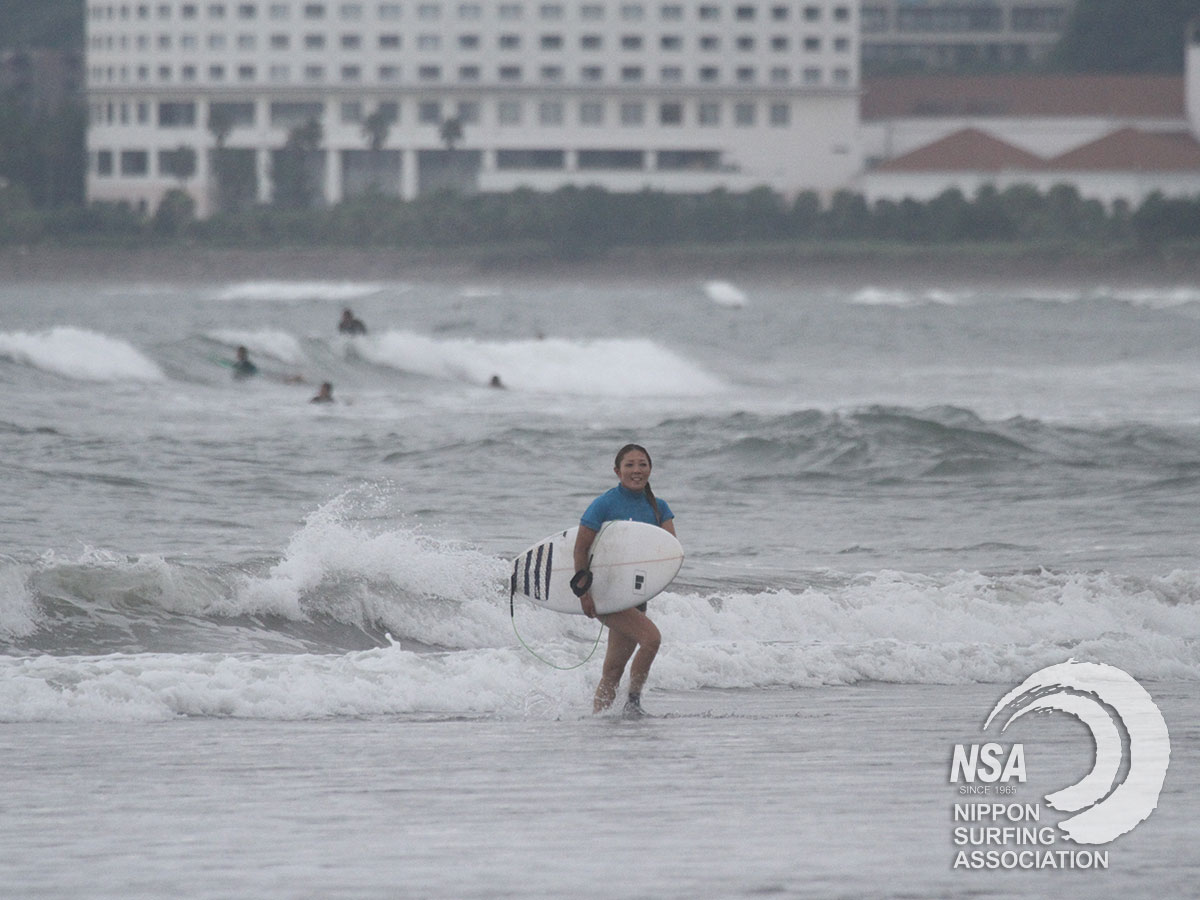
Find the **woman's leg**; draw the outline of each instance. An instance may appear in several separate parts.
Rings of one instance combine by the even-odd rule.
[[[661,635],[656,625],[643,613],[635,608],[599,617],[610,631],[601,680],[595,694],[594,711],[599,712],[611,706],[616,696],[617,689],[627,663],[632,655],[633,661],[630,671],[630,695],[639,697],[661,642]]]

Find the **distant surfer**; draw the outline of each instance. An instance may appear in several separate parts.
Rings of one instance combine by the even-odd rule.
[[[648,452],[637,444],[627,444],[617,453],[614,469],[620,483],[592,501],[581,518],[574,550],[575,577],[571,584],[586,616],[596,617],[595,605],[590,592],[589,551],[604,521],[630,520],[657,525],[674,535],[674,515],[665,501],[655,497],[649,483],[652,464]],[[643,687],[661,642],[661,632],[646,614],[646,604],[598,617],[610,631],[601,679],[594,695],[594,712],[601,712],[612,706],[626,666],[632,657],[628,699],[624,709],[627,715],[642,715],[640,699]]]
[[[236,350],[236,357],[232,367],[233,378],[241,379],[256,375],[258,374],[258,368],[249,358],[248,349],[244,346],[238,346]]]
[[[333,387],[331,382],[325,380],[320,386],[318,393],[311,398],[310,403],[330,403],[334,402],[333,392]]]
[[[343,334],[354,335],[365,335],[367,331],[365,324],[361,319],[356,318],[350,308],[345,308],[338,326],[339,332]]]
[[[504,389],[505,387],[499,375],[494,373],[489,382],[489,386],[498,389]]]

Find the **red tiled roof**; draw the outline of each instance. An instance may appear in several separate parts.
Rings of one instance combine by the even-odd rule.
[[[1009,169],[1025,170],[1042,168],[1045,162],[1041,157],[1010,144],[978,129],[968,128],[953,133],[943,138],[879,165],[878,171],[912,172],[925,171],[999,171]]]
[[[907,76],[865,79],[860,108],[863,121],[909,117],[1066,117],[1185,118],[1184,79],[1176,75],[991,75],[987,76]]]
[[[1161,171],[1200,170],[1200,144],[1193,135],[1187,132],[1147,132],[1129,128],[1124,128],[1049,160],[1046,166],[1058,170],[1094,170]]]

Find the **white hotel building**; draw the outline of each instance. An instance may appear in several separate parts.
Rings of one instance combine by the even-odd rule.
[[[859,3],[851,0],[130,0],[87,0],[86,76],[90,111],[88,200],[127,201],[149,212],[172,187],[190,191],[202,216],[214,211],[212,110],[231,123],[223,147],[241,152],[258,202],[271,201],[273,160],[293,128],[314,118],[323,126],[319,154],[309,154],[326,204],[372,189],[409,198],[449,183],[463,190],[502,191],[596,184],[612,191],[658,190],[699,193],[722,187],[736,192],[764,185],[787,195],[812,188],[825,196],[852,183],[862,167],[859,135]],[[370,149],[364,121],[379,108],[392,120],[382,148]],[[450,117],[462,122],[462,137],[448,154],[440,127]]]

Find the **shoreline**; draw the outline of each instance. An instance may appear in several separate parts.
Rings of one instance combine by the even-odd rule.
[[[355,281],[422,280],[488,277],[554,281],[570,280],[659,281],[734,279],[802,284],[911,284],[1087,281],[1100,284],[1200,282],[1200,257],[1165,258],[1078,252],[1018,246],[937,247],[812,245],[721,245],[656,248],[616,248],[597,258],[569,260],[518,247],[402,250],[321,246],[254,249],[200,246],[80,247],[50,245],[0,248],[0,284],[11,282],[134,281],[211,282],[215,276],[233,281],[262,279]]]

